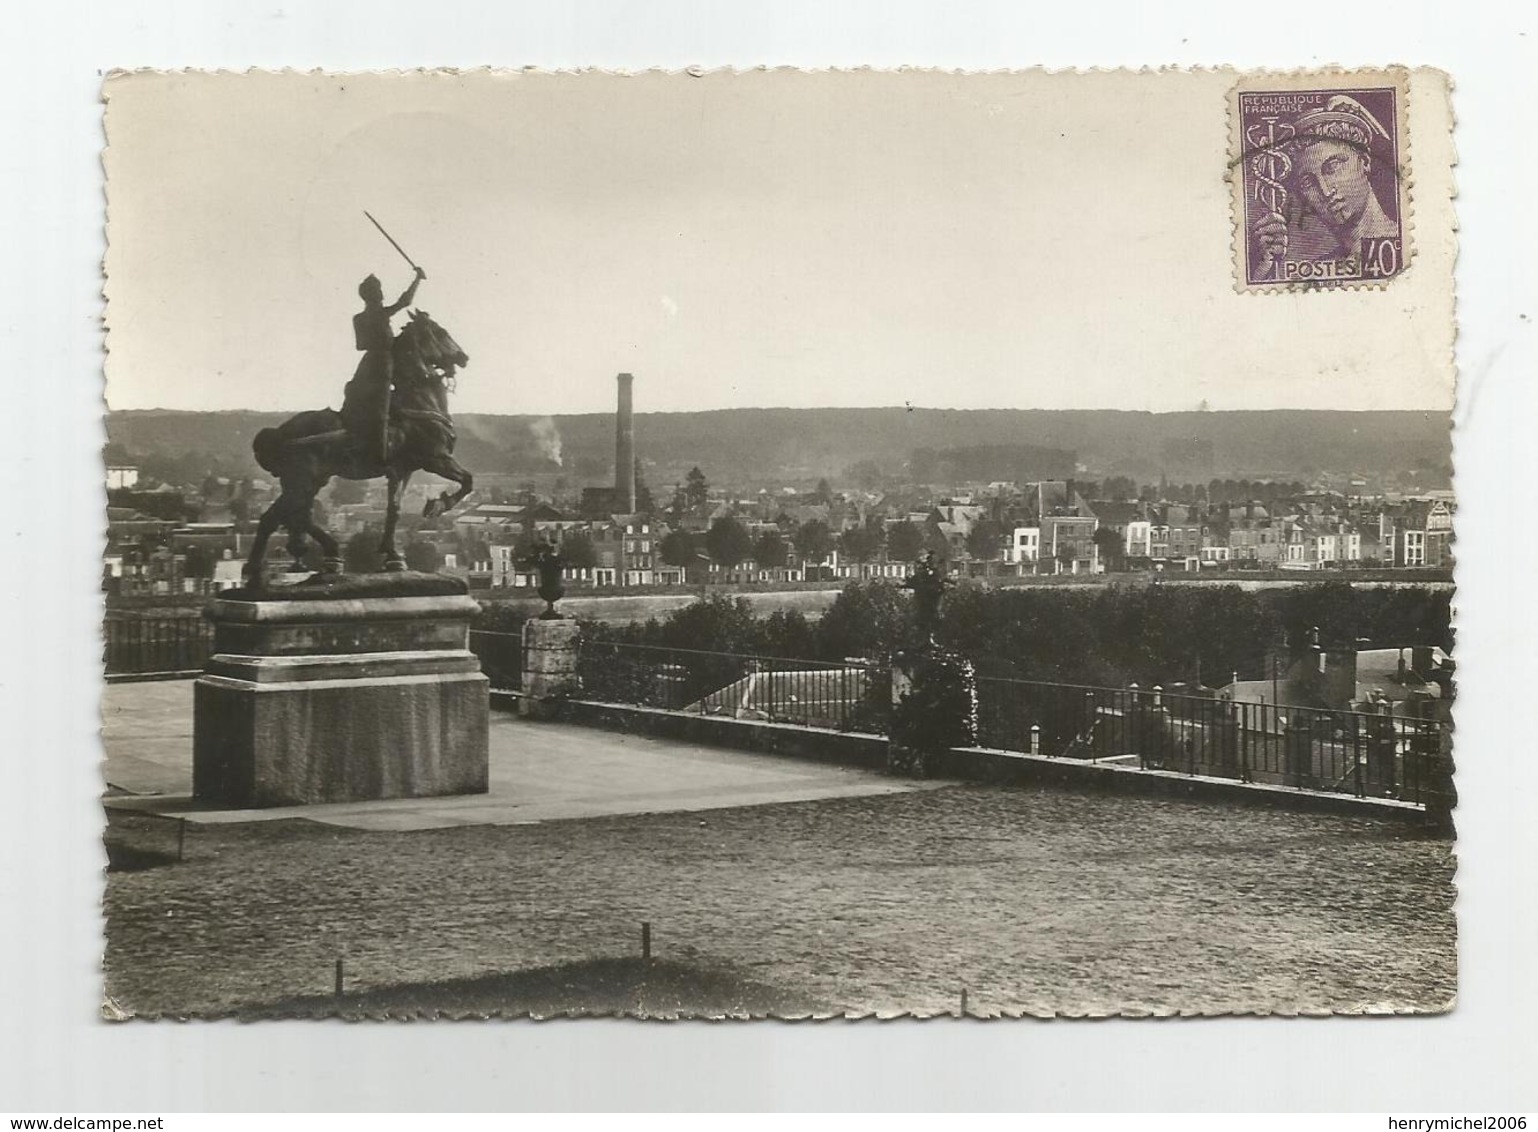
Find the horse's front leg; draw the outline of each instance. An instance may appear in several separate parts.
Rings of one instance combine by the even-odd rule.
[[[387,474],[387,505],[384,530],[380,545],[380,549],[384,559],[384,569],[388,572],[403,572],[406,568],[406,563],[396,546],[396,530],[399,517],[401,499],[406,479],[393,471]]]
[[[433,517],[451,510],[473,490],[473,478],[470,472],[459,465],[451,455],[441,453],[423,463],[423,471],[457,482],[458,490],[451,494],[445,491],[429,501],[424,509],[424,517]]]

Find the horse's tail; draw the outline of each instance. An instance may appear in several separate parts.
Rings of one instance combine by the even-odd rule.
[[[284,445],[284,441],[277,428],[268,427],[260,430],[253,439],[253,453],[258,464],[267,471],[275,475],[279,474],[278,460]]]

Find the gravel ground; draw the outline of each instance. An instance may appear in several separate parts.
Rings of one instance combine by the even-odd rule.
[[[365,995],[408,984],[471,980],[495,988],[495,976],[638,954],[640,921],[651,921],[654,955],[754,989],[756,1001],[791,1001],[822,1012],[952,1014],[965,987],[972,1013],[1033,1014],[1434,1011],[1450,1008],[1456,987],[1453,846],[1380,819],[1232,808],[1214,803],[961,785],[927,792],[710,811],[400,833],[353,832],[300,821],[188,827],[184,863],[107,874],[107,992],[129,1014],[214,1014],[330,993],[336,956],[345,956],[349,991]],[[137,828],[116,819],[113,836],[131,843]],[[718,1005],[707,988],[697,1010],[712,1014]],[[581,1009],[582,1002],[550,1002],[549,1009]]]
[[[266,1004],[240,1012],[242,1020],[297,1017],[390,1018],[570,1017],[693,1018],[702,1015],[723,1018],[799,1018],[816,1013],[816,1007],[797,995],[755,983],[735,972],[666,960],[631,957],[592,960],[559,966],[439,982],[400,984],[337,995],[309,995]]]

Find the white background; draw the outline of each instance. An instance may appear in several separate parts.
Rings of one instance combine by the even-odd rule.
[[[4,15],[0,327],[3,343],[3,627],[4,756],[0,756],[0,1109],[76,1112],[293,1109],[791,1108],[1260,1109],[1499,1112],[1534,1106],[1535,912],[1534,762],[1533,521],[1533,323],[1535,51],[1524,6],[1446,4],[1051,6],[1051,15],[1016,4],[557,4],[204,2],[26,5]],[[1460,1006],[1449,1018],[1056,1023],[669,1024],[105,1024],[95,1021],[100,953],[97,738],[102,503],[99,263],[102,251],[99,73],[114,67],[383,67],[500,65],[666,67],[774,64],[950,67],[1379,64],[1437,64],[1454,74],[1460,168],[1458,531]]]

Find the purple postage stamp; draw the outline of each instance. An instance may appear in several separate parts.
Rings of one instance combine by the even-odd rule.
[[[1406,86],[1399,71],[1349,74],[1262,76],[1243,82],[1232,94],[1234,216],[1237,284],[1240,290],[1261,291],[1385,285],[1407,267],[1410,252],[1404,121]]]

